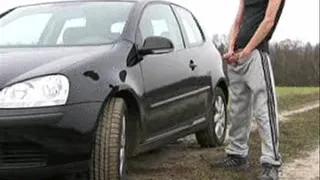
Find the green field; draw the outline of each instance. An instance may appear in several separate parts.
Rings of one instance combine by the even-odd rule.
[[[302,107],[306,104],[312,102],[319,100],[319,92],[320,88],[318,87],[277,87],[276,90],[279,108],[280,111],[287,110],[291,110]]]
[[[284,96],[301,95],[306,95],[310,94],[319,93],[320,89],[320,87],[277,87],[276,90],[277,95],[280,96]]]

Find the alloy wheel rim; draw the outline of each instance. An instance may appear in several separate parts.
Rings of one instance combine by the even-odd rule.
[[[225,119],[226,119],[225,109],[225,105],[222,97],[220,96],[219,95],[214,103],[215,114],[214,115],[214,127],[216,135],[219,139],[223,137],[225,131],[226,125]]]

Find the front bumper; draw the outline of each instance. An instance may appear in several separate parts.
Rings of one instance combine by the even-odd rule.
[[[86,164],[90,157],[91,147],[93,143],[96,123],[102,103],[95,102],[93,103],[86,103],[47,108],[0,110],[0,177],[14,177],[27,174],[40,176],[43,174],[51,174],[63,173],[71,171],[73,167],[80,170],[79,164]]]

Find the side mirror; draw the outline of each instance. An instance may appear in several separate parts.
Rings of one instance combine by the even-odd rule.
[[[173,51],[174,50],[174,46],[171,40],[163,37],[157,36],[152,36],[145,39],[144,44],[142,48],[138,50],[139,55],[143,56],[151,54],[160,54],[169,53]]]

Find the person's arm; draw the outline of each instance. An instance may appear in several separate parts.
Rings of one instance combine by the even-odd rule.
[[[252,38],[251,39],[247,45],[240,54],[240,58],[250,54],[266,37],[272,28],[273,28],[276,18],[278,12],[280,7],[283,0],[269,0],[269,2],[265,16],[264,20],[262,22]]]
[[[240,0],[240,4],[236,18],[231,29],[229,40],[229,51],[234,51],[235,43],[238,36],[239,31],[240,29],[240,25],[242,24],[244,8],[244,0]]]
[[[228,52],[229,53],[225,54],[224,58],[229,58],[234,52],[235,43],[238,36],[239,30],[242,23],[243,18],[244,6],[244,0],[240,0],[240,3],[239,8],[237,13],[236,18],[231,28],[230,34],[229,37],[229,45]]]

